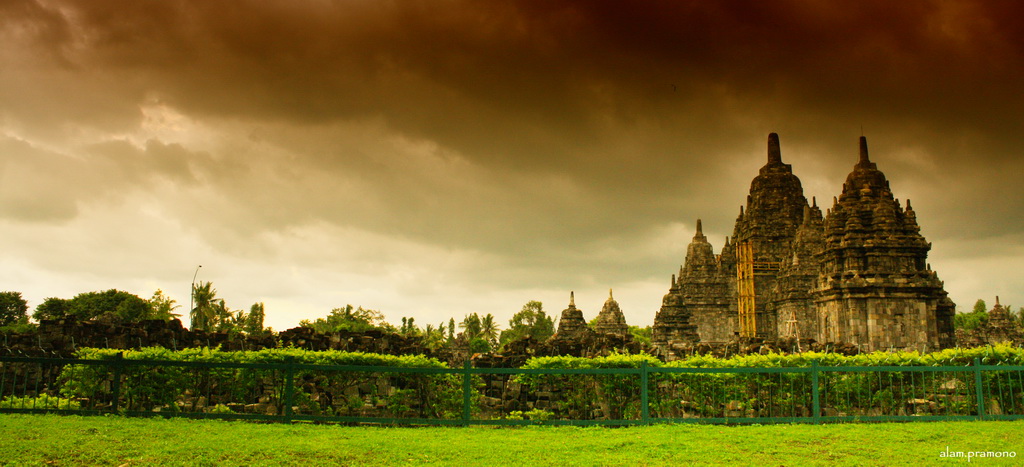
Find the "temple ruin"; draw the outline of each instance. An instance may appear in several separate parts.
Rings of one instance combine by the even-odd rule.
[[[613,297],[612,290],[609,290],[609,296],[596,318],[594,329],[598,332],[623,336],[629,335],[629,327],[617,301]]]
[[[987,319],[975,329],[971,330],[960,329],[956,330],[957,347],[974,347],[1007,343],[1014,346],[1024,346],[1024,327],[1014,319],[1009,308],[1002,306],[997,295],[994,307],[988,311]]]
[[[843,185],[842,193],[824,215],[813,198],[809,203],[791,165],[783,163],[777,133],[768,136],[768,160],[751,183],[749,195],[736,220],[732,236],[717,255],[703,233],[700,219],[678,275],[672,275],[670,287],[656,316],[653,329],[653,343],[664,358],[675,358],[698,343],[720,343],[744,339],[786,339],[853,344],[863,351],[902,349],[929,351],[954,346],[953,317],[955,307],[926,258],[931,245],[922,235],[909,200],[903,206],[895,199],[885,176],[869,158],[866,139],[861,136],[859,159]]]
[[[574,298],[574,292],[570,292],[570,301],[568,307],[561,312],[556,333],[549,339],[554,340],[578,340],[585,334],[594,332],[589,328],[586,321],[583,316],[582,311],[576,308]]]

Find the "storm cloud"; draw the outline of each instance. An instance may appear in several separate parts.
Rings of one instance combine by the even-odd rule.
[[[281,329],[348,303],[382,309],[392,321],[411,315],[424,324],[479,311],[505,320],[528,300],[541,299],[552,312],[562,308],[570,289],[590,317],[613,286],[631,324],[650,324],[699,217],[716,248],[721,247],[757,170],[764,163],[766,135],[780,133],[784,158],[803,182],[805,193],[827,207],[857,159],[856,137],[867,135],[873,159],[887,175],[897,198],[912,199],[925,235],[934,244],[930,260],[961,309],[998,294],[1004,303],[1024,304],[1018,266],[1024,258],[1024,200],[1015,189],[1024,170],[1022,121],[1024,68],[1024,8],[1015,2],[749,2],[488,2],[462,1],[158,2],[15,0],[0,3],[0,236],[6,246],[0,277],[4,288],[23,291],[34,307],[46,297],[117,287],[146,296],[158,287],[184,302],[195,266],[237,309],[265,300],[270,324]]]

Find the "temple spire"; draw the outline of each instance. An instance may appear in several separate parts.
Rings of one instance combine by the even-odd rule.
[[[700,219],[697,219],[696,228],[696,232],[693,238],[693,242],[702,242],[707,240],[703,233],[702,228],[702,223]]]
[[[572,290],[570,293],[570,300],[569,307],[575,307],[574,298],[574,293]]]
[[[770,133],[768,139],[768,165],[781,164],[782,162],[779,138],[777,133]]]
[[[860,142],[860,163],[866,164],[870,162],[868,154],[868,150],[867,141],[865,136],[861,136],[859,140]]]
[[[610,287],[609,292],[609,300],[613,300],[612,290]]]

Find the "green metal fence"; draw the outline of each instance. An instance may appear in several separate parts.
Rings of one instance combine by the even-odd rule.
[[[115,359],[101,360],[13,357],[0,357],[0,413],[124,414],[130,416],[173,416],[290,422],[297,421],[426,425],[633,425],[657,423],[813,423],[864,421],[983,420],[1024,418],[1024,366],[985,365],[916,367],[912,366],[758,368],[684,368],[641,366],[637,368],[582,369],[538,369],[476,368],[414,368],[313,365],[290,360],[276,363],[195,362]]]

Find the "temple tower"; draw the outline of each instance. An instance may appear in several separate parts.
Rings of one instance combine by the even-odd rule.
[[[768,159],[752,182],[746,204],[740,208],[731,239],[727,238],[720,255],[715,255],[698,219],[695,234],[688,246],[685,261],[672,280],[655,319],[652,342],[669,360],[694,344],[726,342],[740,337],[812,339],[821,342],[852,343],[867,351],[892,348],[924,350],[952,347],[955,343],[952,324],[954,308],[938,278],[927,263],[928,242],[922,236],[909,200],[905,207],[893,198],[887,179],[869,158],[866,139],[861,137],[859,159],[825,217],[815,201],[808,204],[800,182],[788,164],[783,163],[778,135],[771,133],[768,138]]]
[[[583,334],[590,331],[584,318],[581,310],[577,309],[574,302],[574,292],[570,292],[570,299],[568,307],[562,311],[558,325],[557,333],[550,338],[557,340],[578,338]]]
[[[768,136],[768,155],[767,162],[752,181],[746,205],[734,227],[733,238],[739,252],[736,256],[738,272],[737,276],[738,286],[747,286],[750,290],[738,290],[737,299],[747,296],[753,299],[753,311],[757,337],[768,338],[777,337],[778,321],[776,311],[773,307],[776,278],[783,260],[790,254],[793,240],[804,219],[804,209],[809,206],[800,181],[793,173],[791,165],[782,162],[779,138],[775,132]],[[749,315],[752,311],[743,309],[744,303],[738,302],[738,315]],[[742,281],[746,275],[750,282]]]
[[[595,330],[600,333],[613,334],[623,336],[629,335],[629,328],[625,320],[624,315],[619,306],[618,302],[613,298],[611,288],[609,291],[609,297],[604,304],[596,319],[595,326]]]
[[[687,248],[687,254],[677,276],[673,275],[669,292],[664,296],[662,306],[656,315],[652,332],[652,343],[670,358],[675,357],[678,351],[698,342],[724,342],[731,339],[735,321],[731,284],[721,270],[720,257],[716,256],[702,229],[702,221],[697,219],[696,232]]]
[[[791,252],[782,258],[773,294],[777,320],[777,335],[782,338],[813,339],[817,337],[817,318],[814,311],[812,291],[815,287],[819,266],[816,255],[820,252],[823,246],[823,220],[822,213],[816,202],[812,200],[812,206],[804,208],[803,222],[797,229],[791,247]]]
[[[931,246],[920,233],[915,214],[908,200],[905,207],[895,200],[885,176],[869,158],[866,137],[860,137],[860,159],[843,184],[843,190],[824,220],[823,243],[819,259],[820,269],[813,295],[816,309],[819,341],[853,343],[866,351],[896,349],[929,351],[951,346],[953,342],[952,318],[954,307],[937,276],[927,264],[927,254]]]

